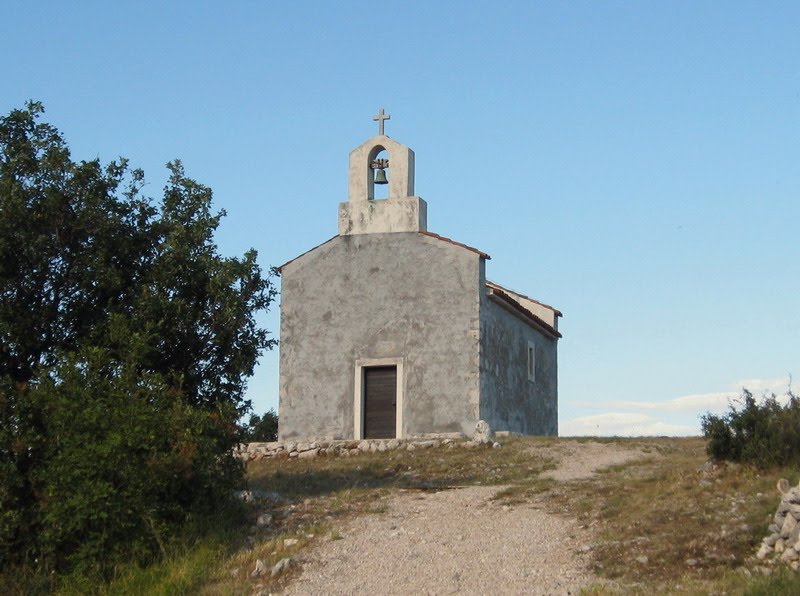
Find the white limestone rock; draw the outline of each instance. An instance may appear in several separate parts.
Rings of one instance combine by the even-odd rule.
[[[788,538],[789,536],[798,524],[797,520],[791,515],[787,515],[784,520],[782,525],[780,534],[782,538]]]
[[[271,514],[265,513],[258,516],[257,520],[256,525],[260,527],[272,525],[273,517]]]
[[[762,544],[756,555],[759,560],[764,560],[770,554],[775,550],[772,547]]]
[[[494,442],[493,440],[494,436],[489,424],[483,420],[479,420],[476,424],[473,439],[477,444],[490,444]]]
[[[251,572],[250,577],[255,578],[259,577],[263,575],[267,572],[267,568],[263,560],[257,559],[255,567],[253,571]]]
[[[271,577],[276,577],[280,575],[290,568],[292,559],[287,557],[282,559],[272,567],[271,573]]]
[[[768,545],[766,546],[774,547],[776,543],[779,539],[780,538],[778,534],[777,533],[773,533],[763,539],[763,544]]]

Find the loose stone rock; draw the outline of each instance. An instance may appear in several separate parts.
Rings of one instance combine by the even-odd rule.
[[[267,526],[271,524],[273,520],[273,515],[265,513],[258,516],[256,524],[258,526]]]
[[[787,515],[781,528],[781,536],[784,538],[788,538],[791,533],[795,528],[798,524],[793,515]]]
[[[283,558],[277,563],[272,567],[271,573],[271,577],[276,577],[283,573],[290,567],[291,563],[291,558]]]
[[[479,420],[476,424],[473,439],[477,444],[489,444],[493,443],[493,434],[489,424],[483,420]]]
[[[800,559],[800,513],[796,513],[797,505],[794,500],[800,501],[800,491],[796,488],[791,488],[787,480],[781,479],[776,486],[782,497],[774,517],[774,523],[769,525],[769,535],[763,539],[762,544],[756,555],[759,560],[769,559],[772,554],[779,555],[780,561],[790,565]],[[774,563],[773,559],[767,562]]]
[[[780,539],[776,532],[774,533],[769,536],[763,539],[762,543],[768,546],[773,547],[774,547],[777,541]]]
[[[263,560],[257,559],[255,567],[253,571],[251,572],[250,576],[253,578],[259,577],[265,574],[267,570],[266,566]]]

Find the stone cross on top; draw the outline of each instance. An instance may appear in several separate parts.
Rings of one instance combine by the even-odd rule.
[[[379,136],[384,136],[384,121],[390,119],[390,115],[384,113],[384,108],[380,108],[379,113],[373,117],[373,121],[379,121]]]

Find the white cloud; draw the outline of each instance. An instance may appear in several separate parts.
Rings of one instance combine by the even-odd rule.
[[[653,411],[676,412],[704,411],[709,410],[718,411],[726,408],[730,400],[737,395],[732,392],[694,394],[668,400],[651,402],[614,400],[602,403],[602,407],[608,407],[620,409],[649,410]]]
[[[698,434],[697,428],[692,426],[668,423],[647,414],[626,412],[611,412],[579,417],[561,422],[559,426],[559,436],[685,436]]]
[[[566,436],[682,436],[700,434],[699,418],[707,412],[718,414],[726,411],[731,403],[736,404],[743,388],[747,388],[757,398],[774,393],[779,396],[777,401],[786,403],[789,378],[774,379],[744,379],[731,384],[731,390],[686,395],[662,401],[613,400],[597,403],[576,403],[575,406],[609,411],[563,420],[559,426],[559,435]]]
[[[775,394],[779,396],[785,396],[789,385],[788,379],[783,378],[777,379],[749,379],[741,380],[731,384],[731,390],[727,391],[687,395],[667,400],[655,401],[636,401],[612,400],[593,404],[583,403],[578,405],[605,408],[643,410],[669,412],[696,412],[700,414],[707,411],[718,412],[726,410],[731,401],[735,402],[741,394],[742,388],[746,388],[759,398],[764,394]]]

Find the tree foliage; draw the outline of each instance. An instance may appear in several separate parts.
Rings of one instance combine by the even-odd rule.
[[[243,440],[257,442],[267,442],[276,441],[278,436],[278,416],[274,409],[271,409],[262,416],[255,414],[251,415],[247,424],[244,428],[244,433]]]
[[[243,478],[230,450],[240,437],[236,422],[250,407],[243,394],[259,353],[275,343],[255,322],[255,313],[268,307],[276,294],[268,278],[263,277],[252,249],[241,258],[221,257],[213,238],[224,212],[211,212],[212,190],[186,177],[179,161],[167,165],[171,174],[160,202],[143,196],[144,176],[122,159],[103,166],[98,160],[74,162],[61,133],[41,120],[42,105],[32,102],[0,119],[0,566],[37,561],[47,569],[94,568],[101,571],[122,558],[146,559],[157,552],[166,532],[189,517],[217,507]]]
[[[800,399],[789,390],[786,404],[781,404],[774,394],[767,396],[759,403],[748,389],[744,389],[738,404],[731,404],[727,413],[719,416],[707,412],[702,418],[702,427],[704,435],[708,440],[707,449],[708,454],[716,459],[751,463],[761,467],[792,465],[800,467]]]

